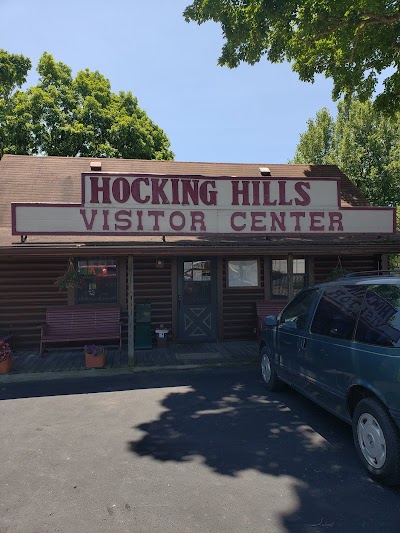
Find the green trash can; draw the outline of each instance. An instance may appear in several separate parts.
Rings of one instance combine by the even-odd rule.
[[[135,329],[135,349],[151,349],[152,347],[151,313],[151,303],[144,301],[137,301],[135,306],[136,310]]]

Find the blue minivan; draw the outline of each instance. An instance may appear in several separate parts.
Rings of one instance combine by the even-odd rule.
[[[260,353],[262,376],[267,389],[273,391],[281,389],[283,383],[287,383],[334,414],[352,424],[354,441],[359,456],[366,469],[375,480],[388,485],[400,484],[400,273],[379,271],[374,273],[361,273],[349,275],[336,281],[309,287],[301,291],[283,310],[277,317],[271,316],[265,318],[260,343]]]

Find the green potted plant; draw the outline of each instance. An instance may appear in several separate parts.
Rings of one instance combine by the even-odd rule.
[[[85,357],[85,364],[86,368],[104,368],[105,364],[106,355],[104,346],[92,344],[92,345],[84,345]]]
[[[12,351],[10,346],[9,343],[8,343],[4,341],[0,341],[0,374],[4,374],[10,372],[12,365]]]
[[[58,287],[60,291],[65,290],[69,288],[78,287],[81,285],[83,275],[79,271],[75,269],[72,259],[70,259],[67,269],[62,275],[58,277],[54,283],[54,285]]]

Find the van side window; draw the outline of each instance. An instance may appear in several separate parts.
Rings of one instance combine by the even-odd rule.
[[[319,302],[311,327],[311,332],[336,338],[350,340],[352,339],[357,320],[365,294],[366,288],[363,286],[344,286],[335,285],[326,288]]]
[[[306,328],[308,316],[319,294],[317,290],[308,290],[298,295],[284,310],[280,318],[280,324],[291,322],[296,324],[296,328],[302,330]]]
[[[362,307],[356,333],[355,340],[361,342],[378,346],[393,347],[400,347],[400,285],[384,285],[369,286]]]

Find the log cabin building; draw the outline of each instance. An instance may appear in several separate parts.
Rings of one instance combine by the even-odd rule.
[[[131,349],[138,345],[155,344],[155,332],[161,325],[168,330],[168,342],[181,343],[256,339],[256,302],[269,302],[278,309],[305,285],[325,280],[336,267],[356,271],[388,268],[388,255],[398,252],[400,241],[395,231],[395,211],[390,208],[372,208],[348,178],[335,166],[271,164],[238,164],[4,155],[0,162],[0,331],[11,328],[16,346],[39,346],[40,328],[49,306],[119,304],[123,318],[123,343]],[[63,291],[54,282],[67,271],[78,274],[80,283]]]

